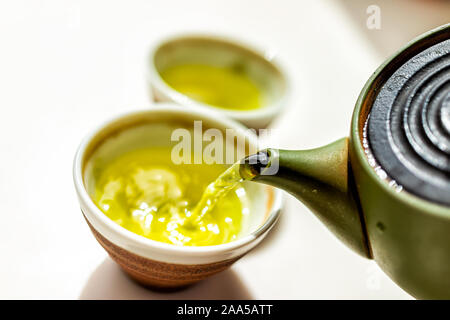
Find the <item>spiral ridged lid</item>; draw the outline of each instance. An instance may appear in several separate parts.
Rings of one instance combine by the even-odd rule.
[[[373,104],[368,121],[368,135],[370,147],[376,160],[387,174],[406,190],[423,198],[445,205],[450,205],[450,39],[441,42],[430,47],[415,56],[399,67],[382,86]]]

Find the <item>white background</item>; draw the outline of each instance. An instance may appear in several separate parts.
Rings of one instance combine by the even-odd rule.
[[[0,1],[0,298],[56,298],[60,299],[145,298],[169,298],[344,299],[405,299],[412,298],[389,280],[372,261],[362,259],[338,242],[301,203],[288,196],[281,220],[263,244],[226,271],[185,291],[169,294],[156,293],[139,287],[124,275],[95,241],[81,215],[72,182],[71,167],[76,148],[83,136],[98,123],[118,113],[150,107],[145,80],[146,53],[151,42],[166,34],[189,31],[209,31],[238,37],[277,53],[291,75],[293,92],[289,108],[272,125],[280,130],[280,148],[308,148],[318,146],[347,135],[353,106],[360,90],[372,72],[386,57],[413,37],[448,20],[450,16],[448,2],[411,0],[385,1],[336,0],[282,1],[253,0],[201,1],[37,1]],[[382,16],[381,30],[367,30],[365,9],[371,3],[380,4]]]

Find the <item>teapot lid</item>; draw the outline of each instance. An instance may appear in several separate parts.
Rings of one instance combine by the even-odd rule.
[[[434,202],[450,206],[450,38],[424,50],[410,59],[393,72],[380,89],[376,97],[369,115],[367,127],[367,133],[370,149],[376,160],[389,177],[409,192]]]

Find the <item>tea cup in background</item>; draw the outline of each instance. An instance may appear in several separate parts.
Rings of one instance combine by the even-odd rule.
[[[252,128],[262,128],[267,126],[283,109],[287,104],[288,84],[287,76],[277,60],[262,51],[241,43],[236,40],[223,37],[207,35],[179,35],[181,36],[170,37],[156,43],[150,51],[148,62],[148,81],[155,101],[171,101],[189,108],[194,106],[199,108],[220,111],[223,115],[238,121]],[[261,105],[257,108],[247,110],[236,108],[226,108],[206,103],[178,91],[169,85],[162,77],[162,72],[168,68],[181,65],[199,65],[234,69],[242,73],[254,83],[260,92],[262,97]]]

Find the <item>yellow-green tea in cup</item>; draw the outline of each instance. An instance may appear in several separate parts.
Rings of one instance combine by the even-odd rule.
[[[245,190],[238,181],[228,181],[223,179],[207,188],[207,186],[225,171],[226,166],[219,164],[174,164],[171,159],[171,147],[157,146],[129,151],[95,168],[96,176],[95,183],[94,200],[101,210],[116,223],[129,230],[139,235],[155,240],[176,245],[193,246],[215,245],[229,242],[237,238],[242,226],[243,218],[248,210]],[[222,188],[232,191],[216,195],[221,201],[214,201],[215,196],[208,193],[202,198],[205,189],[212,191]],[[198,201],[201,207],[197,206]]]
[[[264,100],[261,89],[258,86],[246,73],[243,67],[238,66],[229,67],[225,67],[202,64],[180,64],[164,68],[160,73],[163,80],[171,87],[177,91],[191,98],[203,103],[227,109],[236,110],[252,110],[257,109],[263,106]]]

